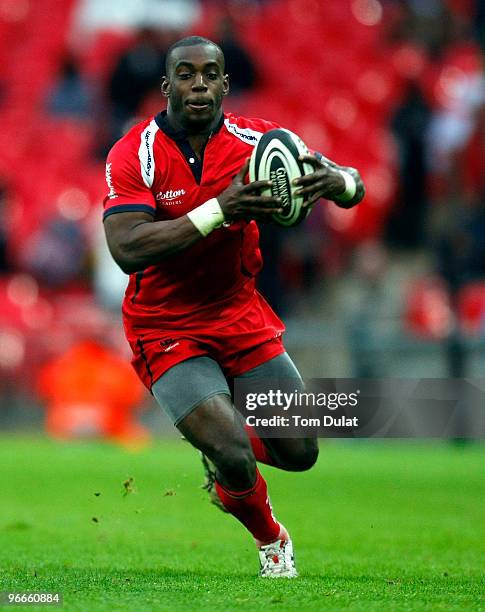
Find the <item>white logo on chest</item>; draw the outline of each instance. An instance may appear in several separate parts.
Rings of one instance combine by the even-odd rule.
[[[161,204],[166,206],[183,204],[180,198],[186,194],[186,191],[183,189],[174,190],[170,189],[166,191],[160,191],[156,196],[156,200]]]

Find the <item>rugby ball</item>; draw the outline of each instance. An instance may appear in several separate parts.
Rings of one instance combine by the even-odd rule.
[[[298,160],[300,155],[306,155],[310,153],[303,141],[295,134],[289,130],[278,128],[264,133],[255,147],[250,159],[249,172],[249,181],[271,180],[274,184],[266,190],[261,191],[262,195],[282,198],[282,213],[276,213],[272,216],[275,223],[285,227],[295,226],[308,216],[311,207],[302,208],[304,197],[295,195],[298,187],[291,184],[293,180],[314,171],[313,165]]]

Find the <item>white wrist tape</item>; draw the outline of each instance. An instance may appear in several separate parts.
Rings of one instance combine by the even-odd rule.
[[[355,196],[357,185],[355,180],[352,175],[345,171],[339,170],[340,173],[344,179],[345,183],[345,191],[337,196],[338,201],[342,202],[346,202],[351,200]]]
[[[224,221],[224,215],[217,199],[214,197],[186,214],[193,224],[204,237],[211,233],[215,229],[221,226]]]

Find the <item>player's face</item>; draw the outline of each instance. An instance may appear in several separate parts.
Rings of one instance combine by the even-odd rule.
[[[228,77],[224,73],[224,65],[223,58],[217,48],[211,45],[196,45],[194,46],[177,48],[172,51],[169,75],[165,77],[162,86],[162,90],[169,100],[168,109],[169,115],[185,128],[192,131],[203,130],[217,122],[220,116],[223,96],[228,92]]]

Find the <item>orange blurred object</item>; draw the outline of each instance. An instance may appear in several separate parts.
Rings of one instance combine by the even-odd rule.
[[[86,340],[73,346],[60,357],[54,359],[41,369],[38,380],[38,387],[41,397],[47,401],[46,426],[49,435],[60,438],[105,438],[128,444],[146,442],[149,438],[148,430],[135,421],[134,415],[144,395],[144,390],[130,365],[113,351],[94,341]]]

